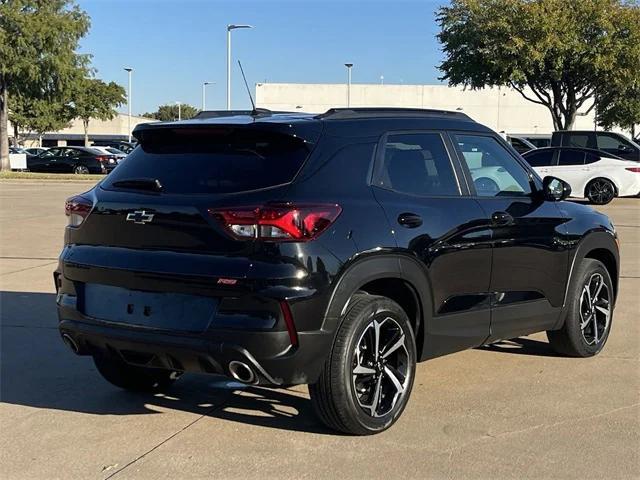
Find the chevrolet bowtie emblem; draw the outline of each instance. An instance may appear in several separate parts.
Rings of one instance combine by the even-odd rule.
[[[154,219],[154,214],[148,213],[144,210],[139,210],[131,213],[127,214],[126,221],[131,221],[137,224],[145,224],[150,222]]]

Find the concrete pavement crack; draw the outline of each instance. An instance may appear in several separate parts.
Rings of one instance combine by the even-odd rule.
[[[4,276],[16,273],[22,272],[33,269],[52,265],[57,264],[57,260],[56,262],[49,262],[47,263],[34,266],[16,270],[8,272],[2,273],[0,276]]]
[[[219,405],[211,408],[189,423],[163,440],[159,443],[145,452],[135,458],[120,468],[103,479],[108,480],[112,478],[148,455],[195,424],[203,418],[208,416],[215,411],[225,407],[226,402],[223,402]]]
[[[509,431],[495,434],[486,433],[485,435],[459,446],[440,453],[449,453],[450,457],[452,456],[454,452],[462,450],[471,445],[488,440],[499,439],[540,429],[544,429],[553,428],[562,425],[573,423],[577,423],[598,418],[632,408],[640,407],[640,403],[633,403],[635,404],[627,405],[589,416],[565,420],[548,424],[544,423],[522,429]]]

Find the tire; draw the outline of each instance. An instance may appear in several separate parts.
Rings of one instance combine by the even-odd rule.
[[[316,383],[309,385],[311,401],[315,412],[322,422],[331,429],[355,435],[367,435],[381,432],[389,428],[401,415],[408,401],[414,381],[416,358],[415,338],[409,319],[403,309],[395,302],[385,297],[365,294],[355,294],[339,326],[330,354]],[[379,354],[375,355],[376,330],[378,334]]]
[[[598,354],[604,346],[608,338],[612,323],[614,304],[614,292],[612,283],[609,273],[603,264],[596,260],[587,258],[583,260],[576,272],[568,291],[568,312],[561,330],[547,331],[547,336],[552,347],[557,353],[574,357],[589,357]]]
[[[93,360],[98,371],[109,383],[126,390],[141,392],[153,392],[166,390],[177,378],[175,372],[159,369],[134,366],[128,364],[119,358],[111,355],[94,355]]]
[[[598,205],[605,205],[611,202],[616,197],[616,190],[614,184],[609,180],[602,178],[596,178],[589,183],[585,189],[585,197],[592,203]]]
[[[84,165],[76,165],[73,170],[73,173],[76,174],[89,174],[90,172],[88,168]]]

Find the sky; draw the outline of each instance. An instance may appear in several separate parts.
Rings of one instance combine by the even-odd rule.
[[[437,65],[443,60],[437,35],[436,11],[442,2],[423,0],[323,0],[83,0],[76,1],[91,17],[91,30],[81,41],[81,52],[93,55],[92,63],[98,78],[119,83],[126,88],[128,76],[123,67],[133,67],[132,110],[135,115],[157,110],[158,105],[179,102],[188,103],[200,109],[203,81],[216,82],[207,88],[207,109],[225,109],[226,103],[226,24],[252,24],[252,30],[237,30],[232,33],[232,108],[246,108],[250,105],[236,61],[241,59],[251,90],[255,95],[255,83],[266,82],[299,83],[346,83],[347,73],[343,63],[353,63],[352,83],[379,83],[382,75],[385,83],[424,84],[440,83]]]

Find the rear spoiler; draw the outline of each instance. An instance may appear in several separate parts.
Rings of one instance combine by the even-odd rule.
[[[247,117],[225,117],[231,121],[225,122],[223,117],[219,117],[221,121],[211,121],[203,120],[176,122],[154,122],[137,125],[131,134],[142,146],[151,138],[161,134],[167,138],[174,134],[186,134],[190,131],[199,136],[209,130],[213,133],[222,130],[252,130],[290,136],[300,139],[311,145],[316,144],[323,130],[323,122],[315,121],[279,122],[238,121]]]

